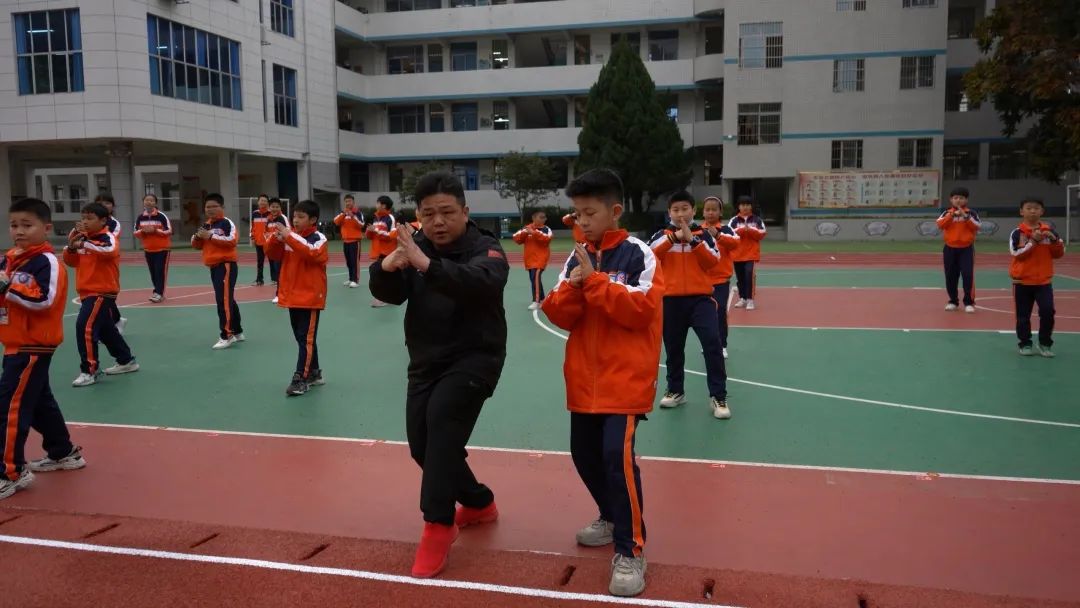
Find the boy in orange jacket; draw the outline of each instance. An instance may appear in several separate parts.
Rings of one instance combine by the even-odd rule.
[[[621,180],[613,171],[598,169],[584,173],[571,182],[565,192],[572,200],[586,242],[576,244],[561,273],[558,283],[541,305],[544,313],[555,325],[569,332],[564,365],[568,409],[571,413],[571,453],[576,469],[599,509],[599,518],[576,534],[577,543],[587,546],[614,545],[609,592],[619,596],[636,596],[644,590],[647,563],[643,554],[646,537],[640,473],[634,455],[636,426],[651,411],[655,397],[661,339],[663,279],[657,259],[649,247],[617,226],[623,212]]]
[[[524,264],[529,274],[532,298],[528,310],[538,310],[545,296],[542,281],[542,274],[550,259],[550,242],[553,236],[551,229],[546,226],[546,214],[542,211],[535,211],[532,215],[532,223],[524,227],[513,235],[513,241],[524,246]]]
[[[1045,208],[1042,200],[1034,197],[1028,197],[1021,202],[1020,211],[1023,220],[1010,235],[1009,248],[1012,258],[1009,270],[1014,286],[1014,296],[1016,315],[1016,331],[1019,342],[1019,353],[1023,356],[1032,356],[1032,335],[1030,318],[1035,304],[1038,303],[1040,321],[1038,350],[1041,355],[1048,358],[1054,356],[1052,334],[1055,318],[1052,281],[1054,272],[1053,260],[1063,257],[1065,250],[1064,243],[1052,227],[1041,221]]]
[[[959,303],[957,284],[962,278],[964,291],[963,304],[966,313],[975,313],[974,286],[974,243],[981,223],[977,212],[968,208],[969,190],[963,187],[956,187],[950,194],[950,207],[942,212],[936,223],[942,233],[944,241],[943,258],[947,294],[949,299],[944,310],[953,311],[958,309]]]
[[[577,211],[572,211],[562,217],[562,221],[565,226],[572,229],[572,237],[575,243],[581,243],[585,242],[585,236],[577,221]]]
[[[63,415],[50,387],[49,370],[54,351],[63,339],[63,319],[67,298],[67,273],[54,254],[47,237],[53,230],[50,205],[38,199],[22,199],[9,207],[10,236],[14,245],[0,260],[0,339],[4,348],[2,372],[0,376],[0,419],[6,427],[0,434],[0,500],[31,486],[35,472],[81,469],[86,465],[79,448],[72,443]],[[25,462],[24,448],[31,427],[41,434],[46,455],[37,461]]]
[[[63,257],[65,264],[76,269],[76,288],[80,298],[80,309],[76,323],[77,344],[81,362],[81,372],[71,384],[76,387],[88,386],[96,383],[101,372],[98,357],[98,343],[102,342],[118,364],[103,371],[107,375],[115,375],[139,371],[139,366],[129,347],[116,326],[116,321],[120,316],[115,300],[120,289],[119,276],[119,242],[107,227],[108,209],[100,203],[90,203],[82,208],[81,230],[74,230],[70,233]]]
[[[325,306],[327,286],[328,240],[318,229],[319,207],[314,201],[306,200],[298,203],[293,207],[292,229],[279,227],[267,236],[267,254],[270,259],[282,261],[279,279],[278,306],[289,310],[290,320],[299,351],[295,372],[285,394],[291,396],[303,395],[312,387],[324,384],[318,359],[317,334],[320,315]]]
[[[356,289],[359,285],[358,267],[361,254],[361,243],[365,230],[365,224],[363,214],[355,205],[354,195],[349,194],[344,197],[344,210],[333,219],[334,224],[339,228],[343,243],[343,252],[347,266],[348,278],[343,284],[347,287]]]
[[[753,213],[753,199],[748,196],[740,196],[737,200],[738,213],[729,221],[728,226],[740,239],[739,244],[733,251],[732,255],[734,271],[736,277],[739,298],[735,305],[736,308],[755,309],[754,294],[755,264],[760,261],[760,241],[765,238],[767,232],[763,219]]]
[[[266,240],[266,231],[268,220],[270,216],[269,197],[265,194],[259,194],[257,201],[257,208],[252,211],[250,223],[249,237],[255,249],[256,255],[256,278],[252,285],[257,286],[264,285],[265,248]]]
[[[391,254],[397,247],[397,222],[392,213],[393,201],[390,197],[384,195],[377,198],[375,216],[373,220],[368,224],[366,229],[368,237],[371,241],[370,259],[374,261]],[[386,303],[374,297],[370,305],[377,308],[386,306]]]
[[[192,238],[191,243],[194,248],[202,251],[203,263],[209,268],[216,301],[219,320],[219,340],[211,347],[216,350],[228,348],[234,344],[245,340],[241,324],[240,312],[234,296],[237,274],[237,252],[238,234],[235,224],[224,215],[224,198],[218,193],[209,193],[204,199],[204,208],[207,218]]]
[[[722,220],[723,202],[718,197],[710,196],[705,199],[703,205],[703,218],[702,227],[708,232],[715,242],[717,251],[720,256],[720,262],[709,271],[714,288],[713,297],[716,302],[718,322],[723,358],[728,359],[728,326],[727,311],[730,292],[730,279],[733,274],[732,252],[738,247],[740,239]]]
[[[663,268],[666,288],[663,300],[663,340],[667,358],[667,389],[659,404],[663,408],[673,408],[685,403],[685,342],[690,329],[694,330],[703,349],[710,400],[710,407],[715,418],[727,419],[732,416],[727,404],[726,371],[722,350],[717,312],[718,302],[713,299],[712,269],[721,262],[710,233],[694,223],[695,205],[692,195],[684,190],[670,196],[668,203],[671,224],[650,238],[650,246]]]
[[[158,201],[157,196],[151,193],[146,195],[143,199],[144,211],[136,219],[134,236],[141,240],[153,287],[153,292],[148,301],[158,303],[163,300],[167,279],[170,254],[172,233],[171,222],[168,217],[157,209]]]

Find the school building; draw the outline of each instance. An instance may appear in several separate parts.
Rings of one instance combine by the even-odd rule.
[[[1054,214],[1063,214],[1067,183],[1049,184],[1029,177],[1024,142],[1004,137],[990,104],[974,105],[962,94],[961,77],[979,58],[973,27],[997,0],[398,0],[15,0],[0,12],[0,201],[29,194],[51,201],[61,229],[75,219],[80,205],[104,189],[117,196],[120,220],[131,222],[144,192],[155,192],[182,232],[194,230],[201,192],[222,191],[234,219],[245,219],[250,198],[264,191],[294,200],[310,197],[333,209],[344,192],[354,192],[365,207],[384,193],[396,199],[411,168],[434,159],[461,176],[473,214],[486,220],[517,215],[514,203],[497,195],[494,176],[499,156],[514,149],[544,155],[557,165],[561,185],[571,179],[587,94],[617,38],[624,35],[639,52],[695,160],[692,190],[698,197],[754,195],[776,238],[799,240],[850,238],[937,238],[927,221],[937,215],[934,205],[958,184],[971,189],[973,206],[990,216],[985,232],[1003,237],[1020,195],[1042,195]]]

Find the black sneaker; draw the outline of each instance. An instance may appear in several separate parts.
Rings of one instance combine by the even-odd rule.
[[[322,376],[321,369],[311,370],[307,382],[309,386],[320,386],[325,384],[325,381]]]
[[[297,396],[305,394],[308,390],[309,387],[307,383],[299,374],[294,374],[294,375],[290,384],[285,391],[288,396]]]

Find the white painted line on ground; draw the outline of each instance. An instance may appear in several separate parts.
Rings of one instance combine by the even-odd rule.
[[[745,325],[731,324],[730,327],[742,330],[814,330],[823,329],[833,331],[855,331],[868,332],[872,331],[883,332],[901,332],[902,328],[866,327],[843,327],[839,326],[822,328],[806,326],[774,325]],[[970,329],[948,328],[908,328],[913,332],[937,332],[978,333],[1013,333],[1009,331],[993,329]],[[1054,335],[1065,335],[1080,334],[1080,331],[1060,331],[1055,328]]]
[[[1009,310],[990,307],[976,304],[975,308],[992,312],[1012,315],[1016,314],[1015,310]],[[979,301],[994,300],[1009,300],[1013,298],[1006,296],[979,297]],[[1080,316],[1059,314],[1055,312],[1055,319],[1066,319],[1079,320]],[[1073,300],[1078,298],[1069,296],[1054,298],[1057,300]]]
[[[188,553],[63,541],[39,538],[4,535],[0,535],[0,542],[11,544],[101,554],[217,565],[238,566],[258,569],[350,578],[385,583],[431,588],[448,589],[557,600],[663,608],[717,608],[717,604],[709,604],[640,598],[621,598],[607,595],[565,592],[536,588],[442,579],[421,579],[377,572],[342,568],[324,567],[256,559]]]
[[[838,400],[931,413],[1017,423],[1080,429],[1080,423],[1022,418],[953,410],[905,404],[840,395],[740,379],[728,376],[727,381],[780,391]],[[547,326],[539,317],[538,311],[533,311],[533,317],[536,323],[547,331],[563,340],[567,340],[567,336]],[[707,376],[704,372],[686,369],[685,373],[701,376]],[[662,363],[659,367],[666,368]]]

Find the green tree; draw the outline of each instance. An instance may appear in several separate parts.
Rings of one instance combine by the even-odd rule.
[[[1080,169],[1080,3],[1076,0],[1013,0],[1007,3],[999,2],[997,8],[978,24],[976,31],[979,46],[984,55],[964,78],[965,90],[973,103],[990,99],[1004,124],[1003,133],[1011,138],[1020,128],[1028,128],[1025,136],[1030,146],[1029,156],[1033,173],[1046,180],[1057,183],[1065,171]]]
[[[512,151],[498,159],[495,173],[496,189],[501,197],[514,199],[523,226],[525,222],[525,209],[536,205],[545,198],[553,194],[556,190],[557,176],[549,160],[540,156]]]
[[[600,167],[614,169],[623,180],[630,212],[641,212],[644,193],[656,195],[688,186],[692,174],[690,156],[686,151],[677,126],[668,116],[665,108],[656,92],[655,85],[638,55],[622,37],[614,48],[596,83],[591,88],[588,97],[583,129],[578,138],[579,154],[575,167],[577,173]]]
[[[407,171],[403,177],[399,194],[401,206],[417,205],[413,195],[418,181],[426,174],[437,171],[445,171],[446,167],[439,163],[433,160],[428,160],[421,164],[413,167]]]

